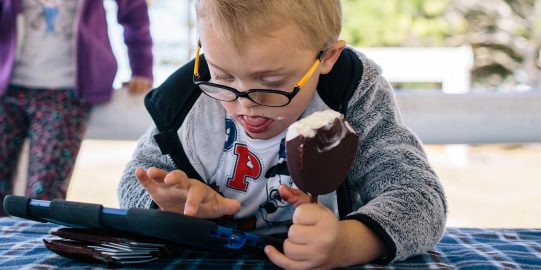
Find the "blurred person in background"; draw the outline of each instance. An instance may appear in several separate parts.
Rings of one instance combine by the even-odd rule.
[[[13,192],[13,184],[23,143],[26,137],[30,139],[29,163],[25,196],[48,200],[65,198],[69,181],[86,128],[93,104],[108,102],[112,98],[113,83],[117,70],[117,64],[109,41],[106,17],[103,1],[89,0],[0,0],[0,199]],[[124,41],[127,46],[132,76],[130,81],[125,84],[130,93],[145,94],[152,86],[152,41],[149,28],[148,6],[145,0],[116,0],[118,7],[117,20],[124,28]],[[0,215],[5,215],[1,208]]]

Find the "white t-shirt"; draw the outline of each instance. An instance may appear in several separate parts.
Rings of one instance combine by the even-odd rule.
[[[243,128],[228,116],[225,121],[226,129],[226,138],[222,155],[218,169],[211,178],[209,185],[215,186],[224,197],[235,199],[241,201],[241,209],[234,217],[237,224],[242,224],[239,228],[253,230],[268,233],[285,233],[292,222],[292,216],[295,209],[294,206],[283,201],[279,195],[278,189],[281,184],[285,184],[291,187],[296,188],[289,175],[286,162],[285,141],[286,131],[268,140],[251,139],[245,132]]]
[[[74,21],[79,1],[75,0],[23,0],[23,20],[18,20],[23,23],[18,25],[17,32],[19,37],[17,43],[17,55],[12,78],[10,83],[22,86],[37,88],[73,88],[75,84],[73,53],[73,31],[75,26]]]

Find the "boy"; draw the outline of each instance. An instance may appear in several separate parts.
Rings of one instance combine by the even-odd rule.
[[[264,249],[270,261],[283,268],[333,268],[380,260],[386,262],[403,259],[429,250],[440,238],[445,227],[446,204],[442,188],[435,173],[430,167],[418,139],[402,123],[389,85],[382,77],[379,67],[362,55],[344,47],[346,43],[338,38],[341,26],[340,0],[327,1],[303,0],[263,1],[199,0],[196,6],[200,43],[210,74],[208,82],[201,73],[199,49],[196,56],[193,79],[203,93],[190,110],[177,134],[189,162],[202,179],[191,179],[183,170],[178,170],[170,157],[162,155],[154,137],[157,132],[153,127],[140,139],[132,161],[128,164],[119,188],[120,207],[149,207],[154,203],[161,209],[206,218],[230,216],[243,228],[266,233],[287,233],[283,254],[270,245]],[[345,102],[334,107],[345,113],[346,118],[360,136],[355,163],[348,176],[349,192],[334,192],[319,197],[320,204],[310,204],[308,196],[295,188],[284,166],[285,151],[283,142],[287,128],[291,123],[314,112],[329,108],[336,95]],[[179,85],[180,76],[189,76],[182,69],[165,83],[179,92],[194,85]],[[354,89],[351,93],[341,90],[349,88]],[[342,216],[343,208],[351,209]]]

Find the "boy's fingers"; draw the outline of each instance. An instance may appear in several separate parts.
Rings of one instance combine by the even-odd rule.
[[[289,243],[291,248],[291,244],[304,245],[308,244],[314,238],[312,234],[309,232],[311,232],[309,226],[297,224],[293,223],[289,228],[287,236],[287,243]],[[285,249],[285,245],[284,243],[284,247]]]
[[[164,182],[168,185],[172,186],[173,185],[178,185],[179,188],[183,188],[185,189],[189,188],[189,182],[186,173],[180,170],[173,170],[166,175],[164,179]]]
[[[167,172],[163,170],[154,167],[150,167],[147,171],[148,176],[151,178],[160,182],[162,182],[165,177],[167,174]]]
[[[279,267],[285,269],[291,269],[295,266],[296,262],[290,259],[274,247],[270,245],[267,245],[264,249],[264,251],[267,256],[271,262],[272,262]]]
[[[196,184],[194,185],[190,185],[188,192],[184,209],[184,214],[190,216],[194,216],[198,213],[199,207],[204,198],[205,194],[205,189],[201,186]]]
[[[148,173],[142,168],[137,168],[135,172],[135,175],[138,180],[141,184],[145,190],[152,194],[153,193],[157,191],[155,190],[159,187],[155,180],[148,176]]]
[[[279,188],[280,197],[287,202],[291,204],[294,204],[296,207],[302,204],[311,202],[310,201],[310,196],[306,194],[302,191],[298,189],[294,189],[286,185],[282,184]]]
[[[324,206],[320,204],[311,203],[309,204],[305,204],[301,205],[295,209],[293,216],[293,223],[297,224],[306,225],[314,225],[321,221],[325,217],[326,219],[326,211],[329,211]]]
[[[142,185],[146,188],[147,186],[151,184],[152,180],[147,174],[147,173],[144,169],[139,167],[140,168],[136,168],[135,173],[136,178],[137,178]]]
[[[225,215],[233,215],[237,213],[240,209],[240,202],[237,200],[227,198],[223,198],[221,201],[219,205],[224,216]]]

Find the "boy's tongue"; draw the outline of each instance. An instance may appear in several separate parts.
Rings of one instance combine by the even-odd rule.
[[[272,119],[266,117],[252,116],[242,116],[243,120],[246,126],[246,129],[250,132],[261,132],[265,130],[268,125],[272,122]]]

